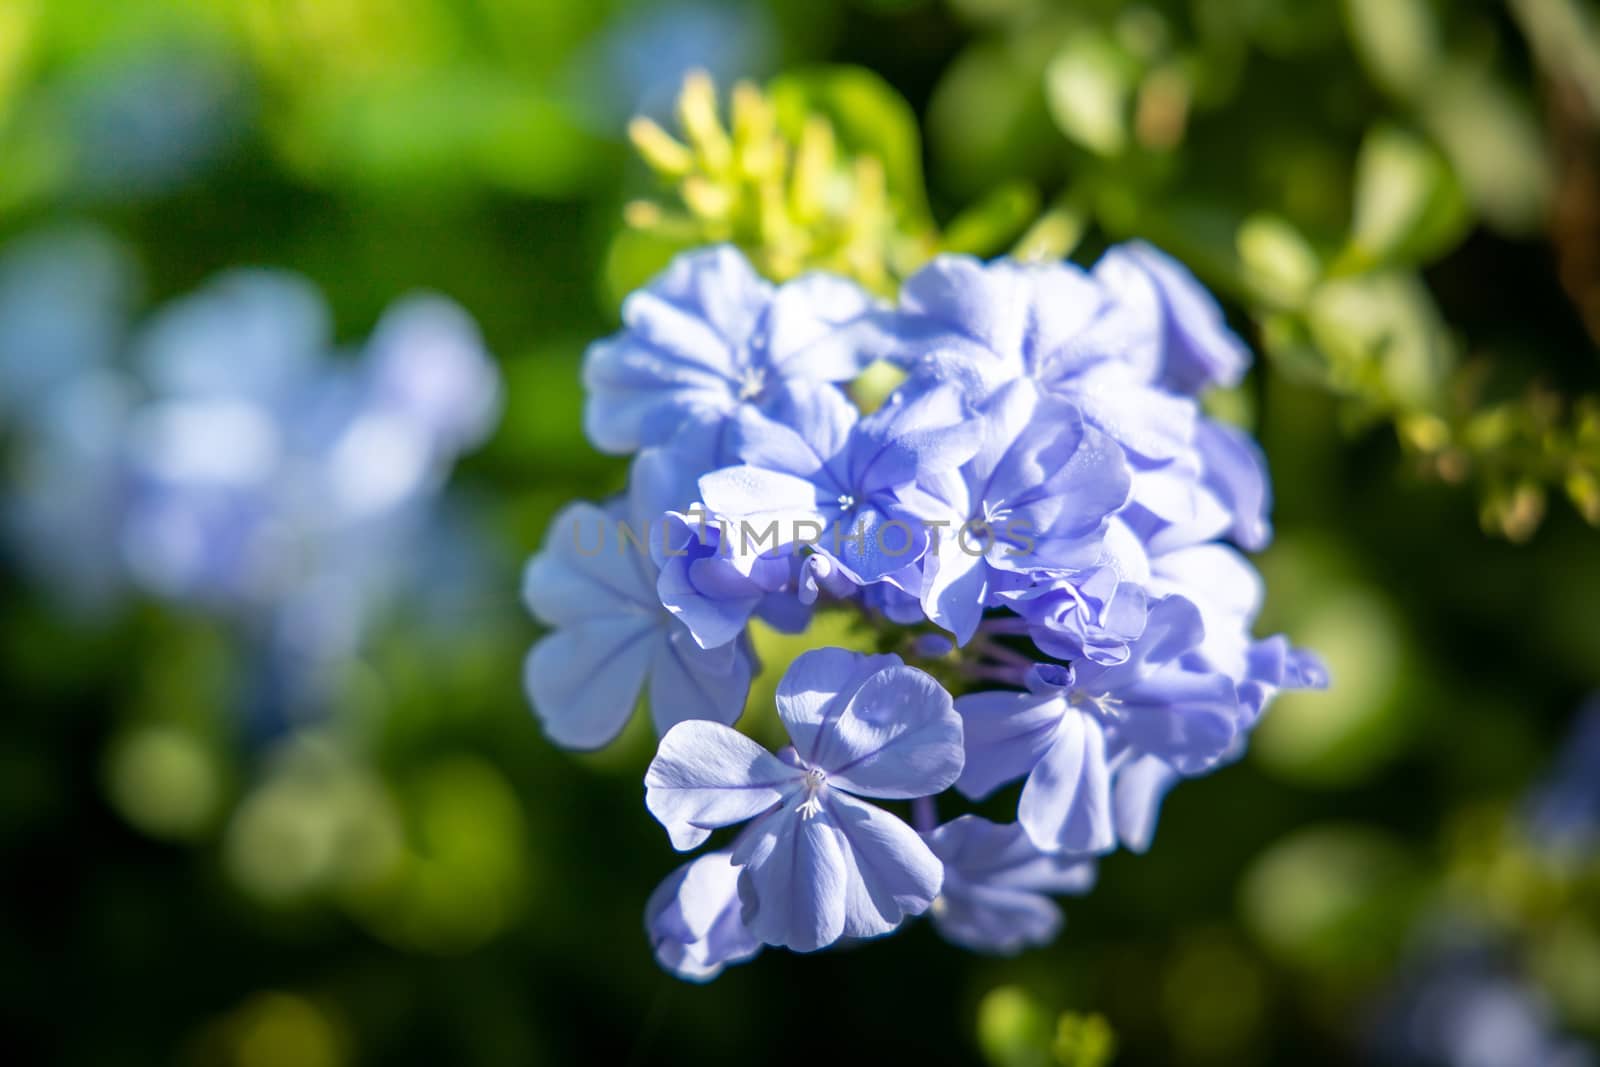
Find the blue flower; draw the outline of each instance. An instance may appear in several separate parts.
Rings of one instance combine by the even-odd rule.
[[[23,554],[63,599],[101,608],[132,588],[234,627],[260,681],[254,702],[280,726],[292,711],[320,711],[329,681],[357,650],[376,607],[418,595],[426,581],[413,564],[433,533],[441,489],[458,454],[488,432],[497,414],[498,374],[466,314],[440,297],[402,303],[387,317],[359,360],[335,359],[330,314],[316,289],[295,275],[261,270],[233,271],[159,311],[136,333],[124,321],[131,269],[105,239],[81,234],[26,244],[0,270],[0,365],[22,344],[56,364],[54,375],[39,382],[19,443],[22,479],[4,517]],[[47,322],[37,316],[82,295],[69,322]]]
[[[831,382],[853,378],[862,366],[862,351],[849,340],[848,326],[872,310],[871,297],[850,282],[826,274],[809,275],[776,288],[759,278],[736,248],[722,246],[681,256],[646,288],[629,295],[623,307],[624,331],[592,345],[585,356],[584,382],[589,395],[585,411],[585,430],[597,449],[624,454],[644,446],[668,443],[680,430],[715,435],[741,410],[763,407],[774,388],[786,381]]]
[[[1112,665],[1127,661],[1132,643],[1144,632],[1149,610],[1148,582],[1125,580],[1117,566],[1096,566],[1077,574],[1037,582],[1018,590],[1003,592],[1001,599],[1027,622],[1029,636],[1041,652],[1058,659]]]
[[[1539,986],[1520,973],[1511,947],[1477,926],[1451,919],[1426,932],[1422,944],[1414,949],[1394,982],[1370,1005],[1366,1027],[1366,1050],[1377,1062],[1438,1064],[1447,1067],[1593,1067],[1597,1061],[1595,1051],[1583,1040],[1562,1032],[1554,1005]]]
[[[385,312],[367,346],[368,386],[375,405],[408,417],[432,439],[434,452],[451,458],[481,443],[498,422],[502,406],[500,375],[485,349],[477,325],[459,306],[441,296],[419,295],[405,299]]]
[[[944,884],[929,913],[939,934],[951,942],[977,952],[1012,955],[1028,947],[1045,945],[1054,940],[1062,924],[1061,911],[1048,895],[1087,893],[1093,886],[1096,874],[1093,862],[1062,854],[1039,852],[1018,823],[999,825],[974,815],[964,815],[923,835],[945,867]]]
[[[657,593],[663,606],[681,621],[701,647],[715,648],[740,636],[751,617],[757,615],[780,632],[801,634],[810,622],[811,608],[823,586],[836,587],[832,569],[823,556],[802,556],[789,547],[767,552],[744,564],[736,560],[719,524],[703,511],[684,513],[673,511],[662,516],[660,538],[651,538],[651,552],[659,570]],[[855,588],[847,582],[843,591]]]
[[[52,391],[98,369],[108,368],[123,344],[139,275],[125,249],[103,232],[88,228],[71,228],[29,235],[8,248],[0,262],[0,416],[25,420],[43,418]]]
[[[1228,328],[1218,303],[1183,265],[1146,242],[1134,241],[1109,248],[1093,269],[1094,278],[1122,304],[1159,326],[1162,342],[1160,384],[1175,392],[1194,395],[1212,386],[1237,386],[1251,363],[1251,354],[1241,339]]]
[[[946,506],[946,525],[925,560],[921,603],[929,619],[951,631],[961,645],[970,640],[995,593],[1027,587],[1029,573],[1080,569],[1099,563],[1106,520],[1126,502],[1131,479],[1121,449],[1083,422],[1076,408],[1063,400],[1041,395],[1031,383],[1021,379],[1002,387],[986,402],[978,420],[983,439],[977,455],[955,473],[926,475],[922,486]]]
[[[1084,661],[1076,669],[1044,668],[1030,672],[1028,692],[994,691],[963,696],[956,702],[966,731],[967,759],[958,789],[977,800],[1007,782],[1026,775],[1017,819],[1038,849],[1084,855],[1108,852],[1117,845],[1112,779],[1118,764],[1152,755],[1182,775],[1207,771],[1228,752],[1238,728],[1239,704],[1233,681],[1222,673],[1185,671],[1176,661],[1200,639],[1199,614],[1188,602],[1172,596],[1152,605],[1148,624],[1127,662],[1107,667]]]
[[[903,285],[899,319],[887,332],[887,353],[907,367],[912,389],[939,383],[956,383],[976,402],[1017,378],[1030,378],[1046,390],[1074,401],[1087,421],[1141,461],[1160,462],[1180,456],[1190,447],[1197,410],[1192,400],[1160,388],[1160,323],[1121,304],[1091,276],[1070,263],[1032,264],[1001,260],[986,265],[967,256],[939,256]]]
[[[289,273],[261,270],[235,270],[218,277],[200,290],[167,306],[147,326],[135,345],[135,359],[154,396],[177,399],[242,399],[271,406],[291,406],[303,401],[323,359],[331,351],[331,315],[317,290],[306,281]]]
[[[774,398],[771,415],[743,411],[735,424],[736,451],[743,464],[707,473],[700,481],[702,500],[718,517],[730,520],[739,532],[735,553],[753,559],[752,544],[770,529],[779,546],[792,545],[809,536],[815,551],[827,556],[859,585],[892,577],[912,592],[921,591],[917,565],[930,540],[927,520],[938,517],[939,503],[918,487],[918,481],[956,470],[977,452],[980,432],[958,392],[939,388],[908,398],[897,394],[866,419],[834,387],[796,384],[785,388]]]
[[[659,734],[688,718],[708,718],[730,724],[741,715],[753,668],[753,658],[743,642],[731,641],[705,649],[659,600],[658,573],[647,546],[648,539],[660,536],[661,482],[672,477],[660,454],[649,449],[634,461],[629,499],[603,507],[582,503],[569,506],[552,522],[544,550],[529,560],[524,577],[524,597],[533,614],[554,630],[535,644],[526,661],[525,682],[535,710],[552,740],[568,748],[591,749],[605,745],[621,731],[648,681],[651,714]]]
[[[1579,858],[1591,855],[1600,843],[1600,695],[1592,698],[1580,710],[1549,774],[1533,791],[1527,802],[1527,818],[1532,839],[1559,859]]]
[[[678,977],[703,983],[717,976],[726,965],[745,961],[756,955],[762,947],[743,924],[738,890],[739,868],[732,863],[729,851],[716,851],[700,856],[676,869],[652,893],[646,905],[646,930],[659,964]]]
[[[1241,548],[1253,552],[1267,548],[1273,533],[1270,517],[1272,494],[1265,456],[1258,445],[1241,429],[1203,417],[1196,425],[1195,446],[1200,459],[1202,484],[1231,517],[1225,535]]]
[[[150,395],[129,420],[126,448],[131,489],[121,531],[122,551],[134,580],[157,595],[220,607],[267,604],[288,579],[279,553],[314,538],[309,529],[332,521],[330,503],[310,480],[328,476],[319,434],[311,430],[335,392],[345,401],[343,385],[325,388],[321,362],[331,346],[329,313],[316,289],[293,275],[262,271],[234,271],[167,307],[144,329],[134,345],[138,369]]]
[[[666,733],[646,775],[646,805],[681,851],[698,846],[717,828],[753,819],[733,847],[745,925],[760,942],[810,952],[844,938],[881,936],[930,906],[942,886],[943,866],[921,837],[901,820],[858,797],[905,799],[940,793],[956,780],[962,769],[961,725],[948,694],[930,677],[890,655],[867,656],[827,647],[799,656],[778,686],[776,706],[794,746],[776,757],[730,727],[710,722],[683,722]]]

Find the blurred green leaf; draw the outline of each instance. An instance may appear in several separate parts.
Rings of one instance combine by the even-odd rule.
[[[1427,141],[1396,126],[1380,125],[1368,131],[1357,160],[1354,215],[1350,243],[1333,268],[1336,273],[1364,271],[1381,264],[1423,262],[1436,258],[1464,236],[1471,222],[1464,194],[1446,159]]]
[[[1445,385],[1454,366],[1454,354],[1442,319],[1427,287],[1415,275],[1392,271],[1331,280],[1318,287],[1307,308],[1306,319],[1315,342],[1329,360],[1333,385],[1371,399],[1381,408],[1435,410],[1442,404]]]
[[[1263,945],[1283,962],[1336,979],[1371,976],[1393,961],[1421,902],[1426,883],[1415,860],[1400,843],[1380,830],[1357,824],[1324,824],[1299,830],[1273,845],[1254,862],[1241,885],[1240,906],[1242,918]]]
[[[978,1005],[977,1040],[985,1059],[994,1067],[1052,1067],[1054,1039],[1050,1017],[1028,993],[1016,986],[1002,986],[987,993]]]
[[[1259,214],[1248,218],[1238,230],[1236,241],[1238,255],[1244,269],[1244,282],[1259,299],[1276,306],[1292,308],[1302,306],[1323,272],[1319,257],[1308,241],[1287,221],[1271,215]]]
[[[1132,95],[1139,76],[1139,66],[1109,34],[1088,27],[1069,33],[1045,70],[1046,97],[1055,123],[1069,139],[1101,156],[1112,157],[1122,154],[1131,139],[1129,125]]]
[[[1452,62],[1439,71],[1424,99],[1419,102],[1419,118],[1453,164],[1470,202],[1491,225],[1511,234],[1529,233],[1544,221],[1552,191],[1552,165],[1545,139],[1528,103],[1479,67],[1467,62]]]
[[[455,953],[474,948],[501,931],[521,906],[527,882],[526,831],[521,805],[498,770],[483,759],[456,754],[439,760],[405,783],[401,795],[407,829],[405,850],[382,878],[360,885],[351,896],[352,907],[378,934],[405,947],[428,952]]]
[[[153,837],[176,840],[196,840],[212,827],[226,798],[224,761],[215,742],[192,729],[170,724],[151,724],[129,728],[113,741],[106,757],[105,775],[107,792],[114,806],[131,824]]]
[[[987,257],[996,254],[1017,237],[1039,212],[1039,196],[1035,186],[1026,182],[1013,182],[998,188],[962,212],[945,227],[941,242],[942,251]]]
[[[1107,1067],[1115,1058],[1116,1044],[1115,1035],[1105,1017],[1098,1014],[1084,1015],[1066,1011],[1058,1018],[1056,1036],[1053,1048],[1055,1062],[1062,1067]]]
[[[929,215],[922,166],[921,140],[917,118],[902,96],[876,73],[855,66],[823,66],[788,71],[769,82],[768,91],[777,111],[780,129],[796,143],[800,140],[808,114],[820,114],[830,121],[845,154],[872,156],[883,164],[889,192],[902,223],[910,227],[927,226]]]
[[[1395,757],[1415,734],[1415,720],[1399,702],[1409,646],[1392,604],[1385,598],[1346,579],[1335,586],[1327,580],[1301,582],[1290,628],[1299,640],[1322,656],[1334,681],[1326,692],[1282,693],[1252,738],[1251,758],[1277,776],[1300,784],[1338,788],[1365,781]],[[1271,573],[1278,577],[1291,567],[1315,567],[1319,557],[1287,550],[1275,552]]]
[[[956,194],[973,197],[1010,179],[1046,174],[1058,165],[1059,144],[1045,98],[1044,73],[1054,51],[1056,28],[1049,26],[1027,33],[972,43],[943,71],[928,107],[928,134],[941,168],[942,184]]]
[[[1344,0],[1345,17],[1355,49],[1374,80],[1387,91],[1401,97],[1413,97],[1430,87],[1436,68],[1442,60],[1437,23],[1430,0]]]

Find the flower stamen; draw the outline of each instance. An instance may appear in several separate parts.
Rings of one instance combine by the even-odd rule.
[[[821,813],[821,794],[826,788],[826,772],[818,768],[809,768],[803,779],[804,798],[797,810],[802,818],[809,819]]]

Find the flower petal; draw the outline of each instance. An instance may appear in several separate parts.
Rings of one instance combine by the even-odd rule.
[[[723,532],[728,552],[735,558],[753,560],[755,556],[774,547],[770,538],[775,535],[778,545],[790,543],[797,537],[800,523],[814,524],[814,529],[826,529],[826,518],[816,510],[816,489],[811,482],[799,476],[748,465],[741,465],[710,472],[700,479],[701,496],[709,509],[728,520]]]
[[[695,847],[708,837],[710,830],[750,819],[782,801],[784,791],[801,773],[735,730],[721,723],[688,719],[671,728],[663,738],[645,776],[647,810],[666,827],[674,847],[681,851]]]
[[[604,619],[581,622],[555,631],[536,643],[525,661],[524,681],[535,712],[550,738],[563,747],[586,750],[602,747],[616,737],[634,710],[659,637],[655,626],[648,618],[637,621]]]
[[[804,817],[790,807],[771,813],[749,828],[734,853],[734,862],[742,864],[739,887],[745,925],[759,941],[801,952],[815,951],[835,942],[845,931],[851,863],[845,856],[847,845],[832,820],[825,815]]]
[[[551,523],[543,549],[529,560],[523,576],[523,597],[530,611],[543,622],[556,626],[604,618],[635,616],[648,619],[657,609],[653,566],[646,560],[636,558],[638,550],[619,535],[620,510],[579,502],[562,510]]]
[[[1006,956],[1014,955],[1026,948],[1047,945],[1055,939],[1063,923],[1061,910],[1053,901],[1037,893],[987,885],[947,889],[937,900],[931,910],[935,929],[947,940],[970,951]]]
[[[742,646],[733,642],[709,649],[700,648],[684,625],[675,621],[657,643],[651,668],[650,685],[651,714],[658,734],[663,734],[677,723],[692,719],[704,719],[732,725],[743,713],[752,673],[750,658]]]
[[[1156,755],[1182,773],[1195,774],[1206,770],[1227,754],[1239,730],[1239,702],[1233,681],[1224,674],[1191,672],[1174,668],[1163,670],[1128,690],[1119,691],[1122,703],[1111,731],[1117,745],[1129,745],[1136,753]]]
[[[1088,855],[1110,851],[1117,844],[1112,818],[1111,786],[1104,735],[1097,720],[1073,709],[1062,717],[1053,744],[1028,776],[1018,806],[1018,820],[1036,846],[1044,851]]]
[[[965,756],[962,774],[956,783],[957,789],[972,800],[981,800],[1004,783],[1026,776],[1050,748],[1060,719],[1068,711],[1065,701],[1060,694],[994,690],[963,696],[954,702],[962,719]]]
[[[762,946],[743,925],[737,888],[739,868],[732,864],[729,851],[707,853],[679,867],[655,889],[646,906],[646,930],[656,957],[661,966],[678,977],[702,983],[715,977],[727,964],[740,962],[757,954]]]
[[[868,796],[888,798],[908,798],[939,794],[958,779],[963,764],[962,729],[950,695],[927,673],[909,666],[891,666],[872,675],[861,685],[844,710],[820,735],[809,762],[828,771],[830,785]]]
[[[911,484],[924,474],[953,470],[972,458],[982,443],[982,430],[957,388],[938,388],[908,396],[896,394],[880,409],[858,423],[850,445],[849,480],[860,493],[869,494]]]
[[[826,647],[808,651],[795,659],[779,683],[775,696],[778,713],[795,748],[808,763],[813,763],[824,724],[841,715],[856,692],[866,680],[884,669],[904,665],[899,657],[891,654],[870,656],[837,648]]]
[[[847,848],[845,855],[850,868],[847,890],[844,935],[856,938],[874,937],[894,930],[905,918],[923,913],[938,894],[943,878],[943,865],[919,835],[896,816],[842,792],[830,789],[826,806]]]
[[[959,645],[965,645],[974,634],[982,618],[989,587],[989,567],[984,555],[970,551],[960,540],[960,531],[944,530],[940,534],[937,553],[930,552],[925,558],[925,581],[921,597],[922,607],[929,620],[951,632]],[[981,543],[971,547],[982,548]]]
[[[961,816],[925,835],[931,847],[948,868],[958,872],[960,881],[969,885],[977,884],[1038,893],[1074,894],[1087,892],[1094,885],[1096,873],[1095,862],[1071,856],[1041,852],[1018,823],[997,824],[975,815]]]
[[[785,377],[825,381],[842,381],[855,377],[863,367],[861,347],[855,343],[851,326],[866,317],[876,306],[870,294],[852,282],[839,277],[818,272],[802,276],[779,287],[772,301],[766,320],[767,352],[774,368]]]
[[[1125,848],[1136,853],[1144,853],[1152,841],[1162,801],[1167,792],[1178,780],[1178,774],[1158,758],[1146,756],[1122,767],[1118,772],[1114,795],[1115,819],[1118,837]]]

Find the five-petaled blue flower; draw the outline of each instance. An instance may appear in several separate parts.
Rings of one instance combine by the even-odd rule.
[[[777,688],[777,708],[794,746],[775,756],[732,728],[706,721],[683,722],[666,733],[645,777],[646,805],[681,851],[698,846],[717,828],[753,819],[732,848],[745,926],[762,943],[811,952],[845,937],[862,938],[884,934],[930,906],[943,884],[943,865],[918,834],[898,818],[858,798],[906,799],[940,793],[958,778],[963,762],[962,731],[950,697],[931,677],[891,655],[868,656],[826,647],[798,657]]]
[[[843,327],[863,318],[874,308],[871,297],[853,284],[831,275],[813,274],[776,288],[759,277],[736,248],[721,246],[681,256],[648,287],[629,296],[623,306],[624,331],[592,345],[585,356],[584,382],[589,394],[584,421],[589,438],[600,450],[622,454],[669,441],[681,431],[716,436],[736,412],[763,407],[776,387],[787,381],[830,382],[852,379],[862,367],[862,354]]]

